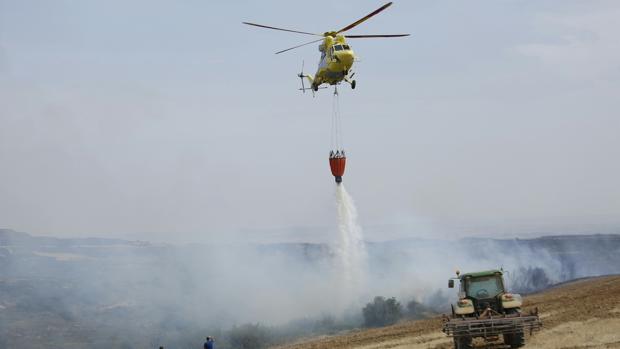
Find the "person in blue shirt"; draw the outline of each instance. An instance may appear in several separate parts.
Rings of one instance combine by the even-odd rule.
[[[214,349],[214,338],[209,336],[206,337],[206,342],[204,344],[204,349]]]

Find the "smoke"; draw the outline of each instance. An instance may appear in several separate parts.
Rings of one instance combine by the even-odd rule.
[[[348,317],[353,326],[360,325],[353,316],[361,317],[361,309],[376,296],[396,297],[403,305],[415,300],[435,309],[445,307],[455,295],[446,286],[455,269],[465,272],[502,268],[509,271],[506,279],[511,290],[530,292],[547,285],[579,277],[615,273],[620,265],[620,236],[575,236],[517,240],[474,239],[444,240],[415,239],[364,243],[353,200],[341,184],[336,190],[336,203],[339,225],[331,244],[290,243],[259,244],[164,245],[108,239],[58,239],[37,237],[0,230],[0,324],[0,338],[6,338],[7,347],[26,347],[24,338],[32,339],[31,347],[44,346],[36,338],[44,338],[48,346],[61,347],[72,339],[94,347],[122,347],[126,340],[131,347],[143,347],[187,341],[197,343],[206,335],[247,323],[277,326],[298,320],[307,327],[314,327],[321,318],[328,325]]]
[[[347,305],[347,300],[356,299],[362,294],[361,290],[365,289],[365,272],[367,265],[367,255],[363,236],[362,229],[357,220],[357,211],[353,199],[346,190],[343,183],[336,185],[337,210],[339,222],[338,226],[339,238],[337,249],[340,257],[342,270],[341,289],[342,293],[341,297],[343,300],[342,304]]]

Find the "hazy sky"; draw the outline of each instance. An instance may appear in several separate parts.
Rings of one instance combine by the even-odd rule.
[[[297,76],[303,59],[311,73],[320,55],[315,44],[277,56],[274,52],[306,41],[310,37],[243,26],[241,20],[316,32],[338,29],[380,6],[382,1],[74,1],[0,1],[0,226],[39,234],[154,238],[172,241],[221,241],[241,236],[257,241],[280,239],[321,240],[320,231],[336,227],[334,184],[327,161],[330,144],[331,90],[321,90],[316,98],[299,93]],[[356,203],[369,239],[412,236],[515,235],[544,232],[617,232],[620,225],[620,1],[427,1],[398,1],[386,11],[350,32],[360,34],[412,32],[411,38],[349,41],[362,60],[355,65],[357,89],[341,88],[341,110],[349,161],[344,180]]]

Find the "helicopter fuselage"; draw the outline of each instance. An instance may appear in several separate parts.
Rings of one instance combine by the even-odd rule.
[[[355,59],[355,53],[346,42],[344,36],[340,35],[334,36],[326,36],[323,42],[318,48],[321,53],[321,57],[316,74],[312,80],[312,88],[316,90],[321,84],[325,83],[331,85],[337,84],[348,78],[350,71]]]

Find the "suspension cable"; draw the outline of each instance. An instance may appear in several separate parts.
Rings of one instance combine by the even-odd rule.
[[[332,150],[343,150],[342,124],[341,117],[339,99],[339,95],[336,87],[335,87],[333,96],[332,107],[332,123],[331,142]]]

